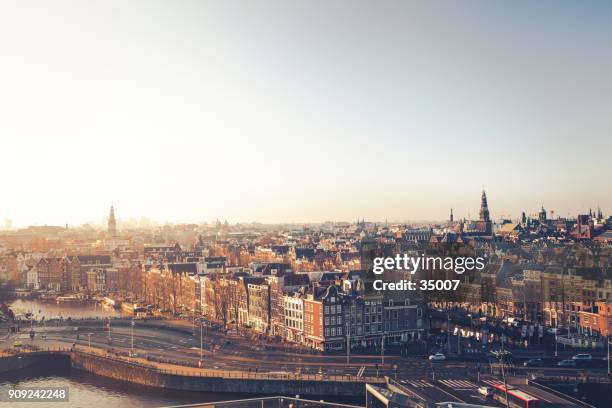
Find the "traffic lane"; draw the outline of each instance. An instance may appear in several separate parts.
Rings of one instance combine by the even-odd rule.
[[[257,367],[274,370],[276,368],[263,368],[270,365],[276,367],[280,364],[287,370],[294,371],[302,367],[306,370],[315,370],[319,367],[339,366],[341,368],[327,368],[323,371],[331,370],[338,373],[356,374],[361,367],[366,367],[362,375],[366,376],[387,375],[393,378],[397,375],[401,377],[408,374],[424,378],[447,371],[465,374],[465,370],[471,366],[467,363],[454,361],[442,362],[430,362],[424,359],[405,357],[398,363],[382,365],[377,363],[358,361],[351,357],[351,364],[347,368],[345,358],[340,356],[328,356],[325,361],[315,358],[309,361],[308,356],[304,358],[291,355],[287,356],[280,353],[266,353],[254,352],[229,347],[225,344],[221,346],[213,343],[203,343],[205,349],[203,353],[213,366],[234,367],[238,369],[247,369]],[[187,360],[192,364],[196,355],[199,362],[199,339],[175,333],[160,333],[155,330],[146,329],[134,330],[136,348],[142,349],[144,353],[161,358],[170,358],[178,360]],[[126,328],[119,328],[110,334],[113,339],[110,346],[104,345],[106,349],[122,347],[127,351],[131,346],[131,330]],[[97,331],[92,333],[92,338],[100,338],[100,344],[104,343],[108,332]],[[555,369],[557,374],[565,373],[569,375],[576,373],[576,369]],[[214,353],[210,350],[214,346],[218,347]],[[75,334],[67,331],[68,337]],[[380,365],[377,371],[375,365]],[[391,367],[397,365],[397,370]],[[248,361],[239,361],[244,358]],[[84,339],[81,343],[86,344]],[[82,333],[80,337],[85,338]]]
[[[254,359],[258,362],[267,361],[274,363],[321,364],[325,365],[332,364],[345,364],[347,358],[339,355],[297,355],[293,353],[286,354],[277,352],[261,352],[237,347],[230,341],[226,341],[221,344],[207,342],[203,337],[203,347],[206,353],[210,352],[214,346],[218,355],[241,356]],[[194,349],[200,346],[199,336],[194,337],[171,333],[159,333],[154,330],[146,329],[134,329],[134,335],[135,339],[150,339],[151,344],[143,343],[148,348],[162,350]],[[399,366],[398,371],[402,371],[405,367],[424,366],[428,364],[427,360],[416,358],[404,357],[399,360],[386,358],[385,368],[395,365]],[[111,334],[112,342],[125,345],[126,337],[131,337],[131,330],[126,328],[116,328]],[[370,359],[363,359],[352,355],[349,360],[352,366],[362,365],[368,367],[372,372],[377,364],[381,369],[385,369],[380,362],[375,362]],[[97,331],[92,333],[92,336],[102,338],[107,336],[107,332]],[[70,332],[66,332],[68,338],[73,338],[74,334]],[[85,338],[82,332],[79,337]]]
[[[295,361],[313,361],[320,362],[327,361],[340,362],[345,361],[346,357],[339,354],[324,354],[317,352],[310,352],[306,349],[293,346],[289,346],[279,349],[278,344],[273,350],[267,349],[268,345],[264,343],[260,344],[251,342],[240,336],[228,336],[212,331],[204,330],[202,338],[203,348],[220,347],[227,353],[238,352],[239,355],[248,355],[254,358],[276,361],[280,360]],[[134,334],[140,337],[147,336],[155,340],[163,339],[177,347],[183,346],[188,347],[200,347],[200,337],[196,326],[192,333],[187,334],[182,331],[162,330],[146,326],[144,327],[137,324],[134,329]],[[403,357],[390,355],[383,358],[388,364],[395,363],[401,366],[405,364],[426,364],[428,360],[414,357]],[[366,366],[379,364],[383,357],[381,355],[367,355],[355,354],[350,356],[351,363],[362,364]],[[453,368],[460,367],[466,367],[472,362],[458,361],[440,362]],[[130,333],[130,328],[125,326],[111,326],[111,333]],[[101,326],[96,328],[95,334],[103,330],[107,334],[107,328]],[[67,335],[74,335],[74,327],[67,327]]]
[[[306,354],[297,356],[293,353],[286,354],[279,352],[262,352],[255,350],[246,350],[236,345],[230,340],[226,339],[221,344],[217,344],[203,337],[203,347],[208,354],[214,346],[217,350],[215,354],[222,358],[226,356],[231,358],[240,357],[251,359],[256,363],[269,362],[275,364],[320,365],[345,364],[346,358],[339,355],[327,355],[323,356]],[[350,357],[351,366],[366,366],[368,376],[376,373],[375,365],[379,365],[379,373],[395,375],[395,371],[389,366],[398,365],[397,371],[400,375],[405,372],[410,373],[417,371],[421,373],[450,370],[455,371],[466,370],[473,367],[474,363],[455,361],[440,362],[430,363],[427,359],[409,357],[399,358],[392,360],[387,357],[385,366],[370,359],[364,359],[354,356]],[[144,348],[153,350],[170,352],[182,349],[199,349],[200,342],[199,337],[166,331],[161,332],[150,328],[134,329],[135,339],[149,339],[151,343],[144,342],[139,344]],[[131,332],[129,328],[117,328],[110,333],[113,340],[125,347]],[[563,369],[551,368],[558,372],[575,373],[577,369]],[[96,331],[92,335],[105,337],[108,332]],[[69,338],[75,334],[67,330],[66,334]],[[539,370],[531,368],[527,370]],[[84,337],[82,332],[80,337]]]
[[[305,372],[315,373],[320,371],[327,374],[346,374],[355,375],[361,367],[357,365],[347,366],[335,364],[301,363],[270,361],[260,361],[256,360],[248,361],[233,360],[232,356],[215,354],[206,351],[203,362],[208,367],[217,368],[221,367],[245,370],[253,370],[257,369],[263,372],[284,370],[290,372],[301,370]],[[154,344],[150,341],[145,341],[134,338],[134,351],[138,356],[148,355],[153,357],[196,365],[200,358],[200,349],[193,347],[188,349],[172,346],[160,352],[158,344]],[[81,338],[75,341],[71,339],[69,343],[75,343],[85,347],[89,345],[110,351],[128,352],[131,348],[131,338],[115,338],[110,345],[104,336],[97,334],[85,339]],[[391,369],[380,370],[380,375],[391,375]],[[54,339],[49,337],[49,340],[66,341],[61,338]]]
[[[426,401],[434,403],[445,402],[453,402],[464,403],[463,400],[449,393],[432,383],[431,381],[425,380],[411,379],[413,380],[404,380],[400,381],[404,386]]]
[[[503,406],[492,398],[484,396],[478,392],[478,388],[483,384],[480,385],[465,377],[456,377],[451,379],[440,379],[435,381],[436,385],[440,388],[468,404],[482,405],[500,407]]]

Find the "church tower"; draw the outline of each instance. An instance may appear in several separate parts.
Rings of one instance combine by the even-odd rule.
[[[482,221],[488,222],[490,221],[490,217],[487,200],[486,193],[483,189],[481,200],[481,207],[479,213],[479,220]]]
[[[116,230],[116,221],[114,212],[114,208],[111,204],[109,219],[108,220],[108,232],[111,236],[115,236],[117,231]]]
[[[450,212],[450,222],[452,223],[454,221],[453,210],[451,207]]]

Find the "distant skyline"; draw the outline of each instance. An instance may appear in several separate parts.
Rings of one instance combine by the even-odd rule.
[[[428,2],[366,1],[134,1],[94,2],[66,1],[5,1],[0,16],[0,132],[2,143],[0,154],[0,227],[10,218],[14,226],[80,224],[102,220],[113,203],[119,219],[147,217],[160,222],[195,222],[228,219],[230,223],[259,221],[264,223],[372,220],[446,220],[452,206],[456,218],[477,217],[482,188],[486,188],[492,218],[536,213],[541,205],[563,217],[601,207],[605,214],[612,210],[612,120],[612,3],[604,1]]]
[[[258,220],[244,221],[231,221],[226,218],[209,219],[187,220],[176,219],[172,220],[164,220],[154,219],[144,216],[117,217],[117,223],[119,228],[128,225],[132,226],[144,227],[168,224],[185,224],[189,223],[204,224],[213,224],[219,221],[223,223],[227,221],[230,225],[258,223],[271,225],[278,224],[313,224],[329,222],[346,222],[353,223],[360,221],[379,223],[387,222],[391,223],[406,222],[422,223],[447,221],[450,217],[450,208],[446,218],[434,219],[418,219],[414,218],[390,219],[387,217],[383,219],[368,219],[364,217],[359,217],[353,220],[345,219],[331,219],[311,221],[269,221],[267,222]],[[68,222],[56,224],[42,223],[38,222],[31,224],[15,225],[12,219],[6,217],[0,225],[0,230],[6,229],[7,223],[11,225],[9,229],[17,229],[29,226],[49,226],[54,225],[58,226],[81,227],[87,225],[107,229],[108,216],[104,217],[100,216],[81,223],[70,223]],[[561,217],[575,218],[577,214],[588,214],[591,210],[594,216],[600,210],[604,210],[599,206],[593,206],[587,211],[576,213],[560,214],[553,209],[545,208],[548,217],[554,219]],[[479,216],[477,211],[476,213],[470,212],[466,215],[458,215],[453,207],[453,214],[455,222],[463,219],[470,220],[477,220]],[[493,223],[505,219],[519,220],[523,213],[519,214],[501,214],[492,218]],[[525,211],[525,215],[529,218],[537,218],[542,206],[535,211]],[[605,218],[609,217],[611,214],[603,212]]]

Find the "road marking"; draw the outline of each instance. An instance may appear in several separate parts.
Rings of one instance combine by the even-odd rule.
[[[433,387],[433,385],[428,382],[424,380],[405,380],[405,384],[406,383],[416,388],[424,388]]]
[[[439,380],[439,382],[453,389],[462,390],[469,390],[477,387],[476,384],[466,380],[454,379],[448,379],[444,380]]]

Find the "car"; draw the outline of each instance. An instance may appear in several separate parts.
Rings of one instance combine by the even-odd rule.
[[[492,395],[493,393],[493,391],[491,387],[487,386],[482,386],[478,387],[478,393],[486,397],[488,397]]]
[[[538,358],[533,358],[535,359],[530,359],[524,362],[523,365],[525,367],[539,367],[543,365],[543,363],[542,359]]]
[[[592,356],[589,354],[577,354],[572,357],[572,360],[579,361],[590,361],[592,360]]]
[[[24,344],[20,341],[18,340],[14,342],[13,346],[16,347],[22,347],[23,345]]]
[[[558,361],[557,366],[562,367],[575,367],[576,365],[576,360],[563,360],[559,362]]]
[[[436,353],[434,354],[429,356],[429,360],[432,361],[442,361],[446,360],[446,356],[444,354],[440,353]]]

